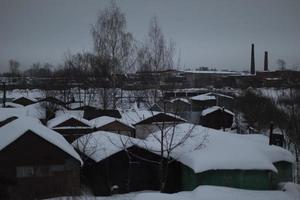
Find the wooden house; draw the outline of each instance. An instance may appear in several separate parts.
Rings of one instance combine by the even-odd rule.
[[[216,97],[214,96],[210,93],[206,93],[204,94],[198,95],[190,98],[192,105],[192,110],[195,111],[201,111],[209,107],[216,106],[217,100],[216,102]]]
[[[73,146],[79,150],[86,158],[85,163],[82,169],[82,173],[85,178],[85,180],[96,196],[105,196],[118,193],[126,193],[135,191],[152,190],[159,190],[160,186],[159,175],[159,166],[160,156],[136,145],[135,143],[139,143],[138,140],[125,136],[103,131],[99,131],[79,138],[73,142]],[[170,177],[166,187],[166,192],[177,192],[180,186],[180,168],[170,167]]]
[[[135,128],[133,125],[129,124],[127,124],[120,119],[106,116],[102,116],[91,120],[90,121],[91,126],[93,126],[95,130],[100,131],[107,131],[124,135],[132,137],[135,137]]]
[[[217,129],[219,129],[223,128],[223,129],[227,128],[231,128],[233,121],[234,115],[235,114],[230,111],[226,109],[222,108],[218,106],[213,106],[202,111],[200,119],[200,124],[206,127]]]
[[[51,96],[49,96],[44,98],[43,98],[38,101],[41,102],[45,102],[49,104],[59,106],[66,107],[66,103],[59,99]]]
[[[33,98],[22,96],[20,97],[16,97],[18,98],[13,99],[12,103],[19,104],[25,106],[32,104],[36,102],[37,102],[37,100]]]
[[[64,114],[62,114],[48,121],[47,126],[53,130],[61,134],[67,141],[71,143],[72,142],[79,137],[86,134],[93,132],[94,130],[89,121],[83,118],[80,118],[74,115]]]
[[[124,123],[134,125],[135,129],[135,134],[136,138],[144,139],[150,134],[154,132],[163,128],[167,128],[169,126],[175,125],[179,123],[185,122],[186,121],[182,118],[176,115],[168,113],[156,112],[149,111],[145,110],[129,110],[131,111],[126,111],[122,113],[122,120]]]
[[[37,199],[61,196],[66,196],[79,195],[80,191],[80,167],[82,162],[79,156],[70,144],[58,133],[44,126],[36,119],[25,117],[21,117],[8,123],[0,128],[0,176],[1,182],[5,182],[5,188],[1,190],[0,196],[9,197],[6,199]]]
[[[94,119],[99,117],[106,116],[116,118],[121,118],[121,115],[119,111],[118,110],[114,110],[106,109],[107,110],[99,109],[85,109],[84,111],[84,115],[83,117],[88,120]]]

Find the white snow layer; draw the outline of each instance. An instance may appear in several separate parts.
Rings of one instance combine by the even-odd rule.
[[[94,119],[90,120],[90,124],[94,127],[99,128],[103,126],[113,122],[116,121],[117,121],[117,119],[112,117],[106,116],[100,116],[102,117],[98,117]]]
[[[268,139],[266,136],[258,135],[239,135],[203,127],[185,123],[186,124],[180,124],[175,127],[170,127],[165,130],[164,149],[168,149],[175,147],[170,156],[194,170],[195,174],[209,170],[226,169],[239,169],[248,170],[252,169],[277,171],[273,163],[280,161],[294,162],[294,157],[290,152],[280,147],[267,144]],[[148,148],[154,152],[159,152],[160,146],[160,142],[159,140],[161,132],[159,131],[150,135],[146,139],[147,148]],[[181,145],[177,146],[177,143],[182,143]],[[172,134],[174,137],[172,140]]]
[[[240,200],[300,200],[300,186],[295,184],[290,183],[287,190],[283,191],[263,191],[247,190],[230,188],[226,187],[210,186],[199,186],[194,190],[190,192],[181,192],[172,194],[154,193],[142,193],[137,195],[133,200],[197,200]]]
[[[216,99],[216,97],[211,95],[211,93],[205,93],[207,94],[196,95],[198,96],[191,97],[191,100],[199,101],[214,100]]]
[[[222,110],[224,108],[222,108],[219,106],[214,106],[210,107],[206,109],[203,110],[201,114],[203,116],[207,115],[208,114],[214,112],[218,110]],[[224,109],[224,113],[225,112],[229,113],[229,114],[233,115],[235,114],[230,111],[226,109]]]
[[[22,107],[14,108],[0,108],[0,121],[5,119],[2,118],[7,118],[15,116],[18,117],[26,116],[35,118],[40,119],[45,119],[46,115],[46,112],[44,107],[39,103],[36,103]]]
[[[93,133],[82,136],[73,142],[72,145],[81,152],[96,162],[98,162],[120,151],[125,150],[130,147],[134,144],[136,139],[123,135],[113,133],[104,131],[96,131],[98,132],[93,132]]]
[[[41,124],[41,122],[37,119],[32,118],[28,117],[19,117],[19,118],[11,122],[0,128],[0,151],[6,147],[17,139],[28,131],[32,131],[35,134],[41,137],[64,151],[82,163],[82,161],[80,157],[71,145],[65,140],[63,136]]]
[[[155,116],[162,113],[163,114],[179,119],[183,121],[187,121],[186,120],[177,115],[171,114],[173,113],[167,113],[154,111],[135,109],[131,109],[133,110],[127,110],[123,112],[121,112],[122,119],[120,120],[124,123],[129,125],[133,125],[138,123],[144,120]]]
[[[47,122],[47,126],[50,128],[54,128],[60,124],[70,119],[74,119],[79,121],[87,126],[91,126],[90,122],[87,120],[83,118],[76,116],[77,115],[63,114],[65,115],[60,115],[52,119]],[[78,127],[77,125],[76,127]],[[79,127],[81,127],[80,125]]]
[[[272,145],[268,145],[266,136],[258,135],[241,135],[225,132],[185,123],[177,125],[175,129],[172,126],[164,130],[164,150],[176,147],[171,152],[170,156],[175,159],[194,170],[195,174],[209,170],[226,169],[235,169],[250,170],[252,169],[277,171],[273,163],[280,161],[294,162],[294,157],[290,152],[280,147]],[[158,154],[160,153],[160,144],[159,140],[161,132],[159,131],[147,137],[145,141],[118,134],[102,131],[98,131],[93,133],[82,136],[73,142],[73,146],[90,158],[98,162],[118,152],[135,145]],[[171,138],[174,130],[174,137]]]

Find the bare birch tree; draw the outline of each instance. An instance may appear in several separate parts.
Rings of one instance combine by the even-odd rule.
[[[148,76],[149,74],[156,73],[160,71],[174,68],[174,63],[175,43],[171,40],[167,41],[159,25],[157,18],[153,17],[151,20],[148,33],[148,36],[144,42],[143,42],[138,50],[137,57],[137,63],[141,72],[144,72],[144,78],[142,76],[143,84],[147,84],[151,83],[152,87],[154,87],[155,91],[154,98],[156,102],[157,92],[156,90],[160,88],[159,82],[160,82],[158,73],[153,76]],[[150,77],[151,81],[146,82]]]
[[[91,29],[96,57],[101,60],[105,60],[105,65],[95,65],[99,68],[104,68],[107,73],[106,75],[109,80],[111,89],[114,89],[118,87],[118,80],[117,75],[126,73],[131,70],[135,60],[134,55],[135,50],[133,42],[133,37],[131,33],[126,30],[127,28],[126,16],[120,9],[117,5],[115,1],[111,1],[110,5],[103,10],[101,10],[99,14],[96,22]],[[113,106],[115,109],[117,100],[116,97],[117,93],[116,90],[112,90],[109,92],[113,94],[113,98],[110,100],[105,100],[105,102],[113,102]],[[101,95],[108,95],[107,87],[103,87],[103,91]],[[104,104],[103,108],[106,109],[107,104]],[[109,98],[105,96],[104,98]]]

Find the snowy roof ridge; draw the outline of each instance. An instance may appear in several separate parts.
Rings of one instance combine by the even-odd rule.
[[[77,149],[88,157],[95,161],[95,162],[99,162],[121,151],[131,147],[140,141],[139,140],[139,139],[132,138],[128,136],[118,134],[110,132],[104,131],[98,131],[82,136],[77,139],[72,143],[73,147]]]
[[[37,99],[34,98],[29,96],[22,95],[14,97],[13,101],[18,100],[16,99],[24,98],[30,100],[34,102],[37,102]]]
[[[65,121],[66,121],[73,118],[74,119],[79,121],[91,127],[91,125],[90,121],[87,120],[82,117],[82,118],[75,115],[69,114],[65,113],[67,114],[56,116],[56,117],[52,119],[47,122],[47,127],[51,128],[55,128],[58,125],[64,122]],[[80,127],[82,126],[77,126]]]
[[[215,111],[219,110],[223,110],[223,108],[219,106],[213,106],[208,108],[203,110],[201,114],[203,116],[204,116]],[[232,115],[234,115],[234,113],[227,109],[224,109],[224,111]]]
[[[191,97],[190,99],[196,101],[203,101],[210,100],[214,100],[217,98],[211,94],[213,93],[208,92],[210,93],[207,93]]]
[[[126,123],[127,122],[121,119],[116,118],[107,116],[100,116],[102,117],[98,117],[93,119],[89,121],[92,127],[99,128],[110,123],[115,122],[115,121],[130,127],[133,128],[135,128],[132,124]]]
[[[188,104],[192,104],[187,100],[189,99],[181,98],[176,98],[169,101],[172,103],[174,103],[176,101],[180,101],[184,102]]]
[[[122,117],[122,121],[127,124],[127,123],[132,125],[137,124],[145,120],[155,116],[159,114],[164,114],[168,116],[173,117],[179,120],[186,122],[186,120],[177,115],[171,113],[154,111],[145,110],[141,110],[135,109],[134,110],[126,111],[121,113]]]
[[[71,145],[65,140],[63,136],[41,124],[41,122],[37,119],[29,117],[19,117],[19,118],[11,122],[0,128],[0,151],[4,149],[6,147],[28,131],[30,131],[56,146],[74,158],[81,162],[81,164],[83,163],[80,157]]]

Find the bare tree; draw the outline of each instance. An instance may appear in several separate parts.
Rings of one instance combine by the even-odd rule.
[[[14,60],[9,60],[9,71],[12,77],[13,76],[19,76],[20,74],[20,63],[18,61]]]
[[[153,17],[151,20],[148,33],[148,37],[144,43],[143,43],[138,52],[138,62],[141,71],[158,71],[168,69],[173,69],[174,67],[174,59],[175,43],[171,40],[167,42],[163,33],[159,25],[156,17]]]
[[[278,65],[280,70],[283,71],[286,69],[286,64],[285,60],[281,59],[278,59],[277,62]]]
[[[110,5],[103,10],[101,10],[99,14],[96,22],[93,26],[91,30],[93,38],[94,46],[95,53],[98,60],[97,62],[101,61],[100,64],[95,65],[96,68],[99,68],[98,71],[105,71],[105,75],[108,80],[109,78],[109,86],[113,89],[117,88],[121,84],[116,83],[119,81],[117,75],[126,73],[131,70],[134,64],[135,60],[134,54],[135,48],[133,42],[133,37],[131,33],[126,30],[126,18],[124,13],[120,9],[117,5],[115,1],[111,1]],[[103,102],[112,102],[115,109],[117,98],[116,97],[117,93],[115,90],[111,90],[110,93],[114,97],[111,100],[104,96],[106,100]],[[101,96],[108,94],[107,87],[103,87],[104,92],[100,94],[103,95]],[[107,105],[104,103],[103,107],[106,108]]]
[[[287,143],[287,148],[293,152],[294,152],[296,158],[295,177],[295,182],[299,183],[300,177],[299,161],[300,143],[300,138],[299,134],[300,130],[300,103],[299,99],[300,99],[299,91],[298,90],[298,94],[296,88],[291,88],[286,92],[282,92],[282,95],[278,97],[280,98],[279,103],[283,105],[283,109],[285,112],[284,118],[280,121],[279,127],[282,132],[285,136],[285,139]]]
[[[138,51],[137,56],[137,62],[139,69],[145,75],[142,78],[143,84],[150,85],[155,89],[154,98],[156,102],[157,93],[156,90],[159,89],[160,85],[159,75],[158,72],[163,70],[170,69],[174,69],[174,60],[175,44],[171,39],[168,43],[159,25],[156,17],[152,17],[149,28],[148,35],[147,39],[142,44]]]

